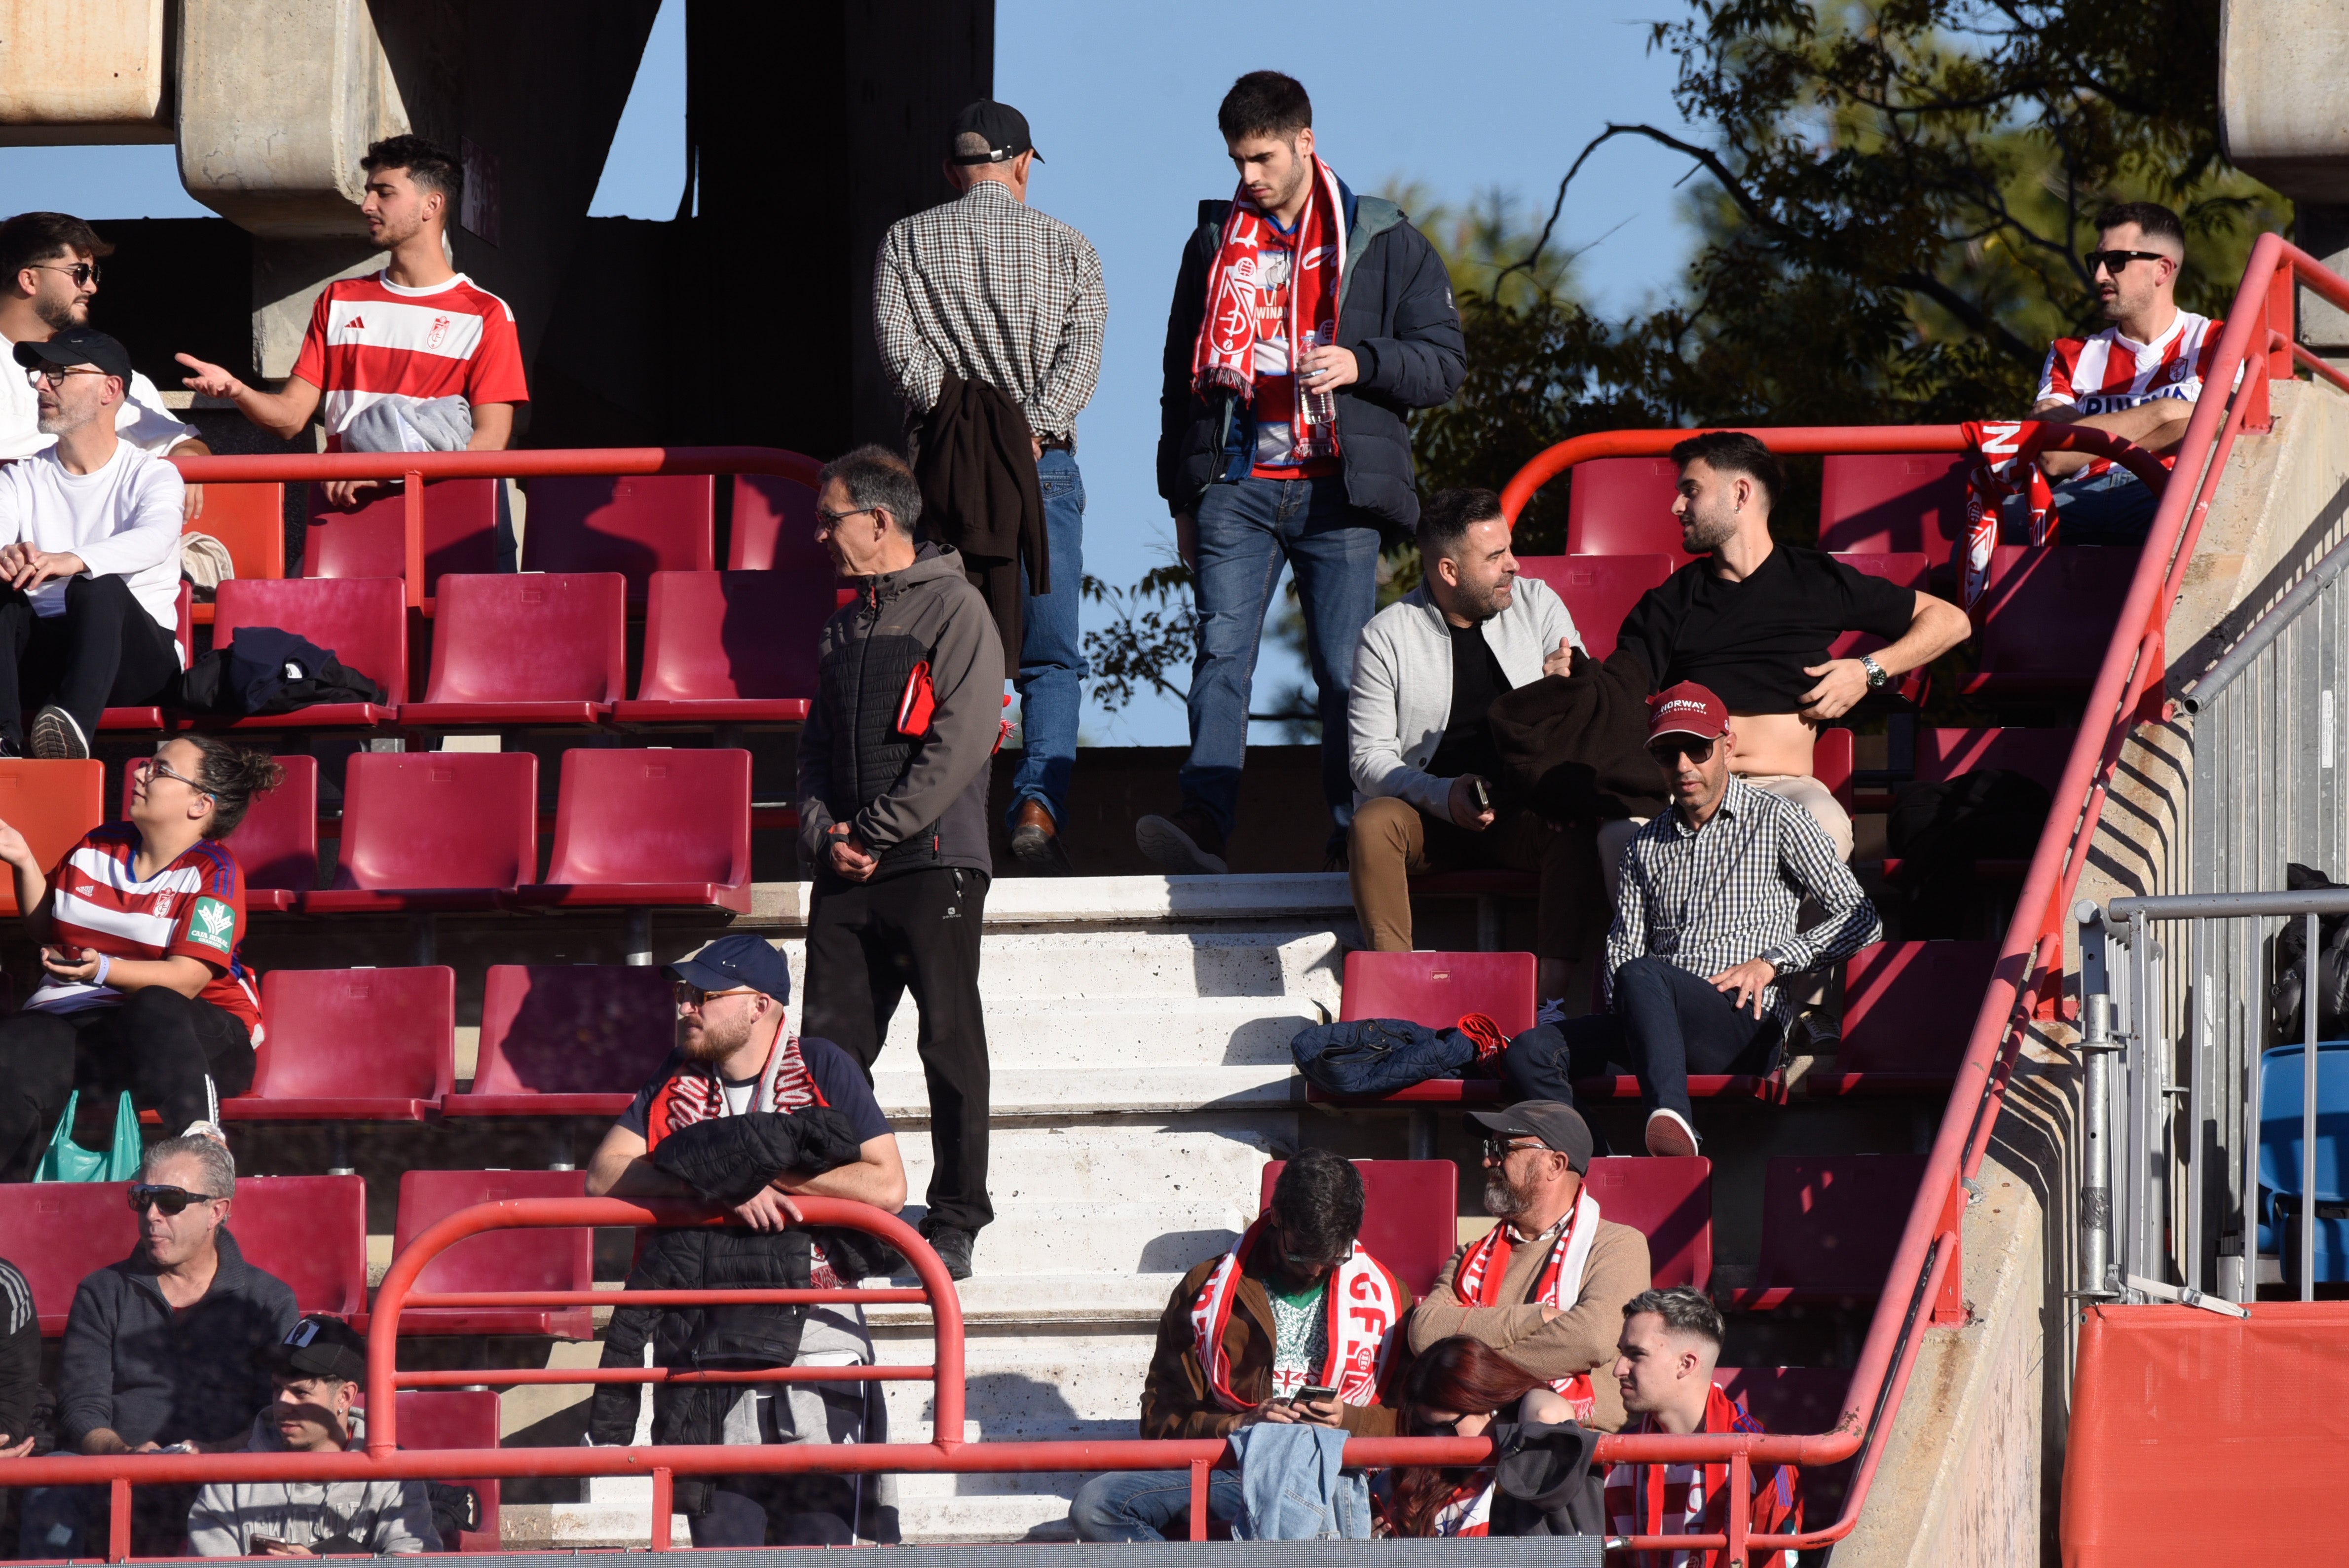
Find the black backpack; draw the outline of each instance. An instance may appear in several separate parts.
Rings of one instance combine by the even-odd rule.
[[[199,658],[181,677],[177,708],[234,718],[290,712],[317,703],[387,702],[388,695],[368,677],[342,664],[333,653],[295,634],[270,627],[243,627],[225,648],[215,648]]]
[[[2287,917],[2274,937],[2272,979],[2270,990],[2271,1044],[2301,1044],[2306,1039],[2304,1000],[2310,989],[2306,959],[2307,921],[2304,915]],[[2319,958],[2314,990],[2317,1002],[2319,1041],[2349,1038],[2349,914],[2320,915],[2318,922]],[[2295,891],[2340,887],[2320,871],[2296,862],[2286,865],[2287,890]]]

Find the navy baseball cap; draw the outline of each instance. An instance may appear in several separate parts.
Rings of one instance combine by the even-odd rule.
[[[765,940],[751,934],[735,934],[714,940],[693,955],[667,965],[666,971],[683,982],[711,992],[745,985],[781,1002],[788,1002],[791,992],[788,965],[782,955]]]
[[[134,374],[128,350],[113,337],[85,326],[78,326],[57,332],[48,340],[17,342],[12,353],[17,364],[28,369],[43,364],[65,367],[90,364],[125,382],[126,388]]]

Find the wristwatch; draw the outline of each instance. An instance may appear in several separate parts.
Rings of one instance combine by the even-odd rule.
[[[1881,689],[1890,683],[1892,677],[1870,655],[1861,655],[1860,661],[1866,673],[1868,687],[1872,690]]]

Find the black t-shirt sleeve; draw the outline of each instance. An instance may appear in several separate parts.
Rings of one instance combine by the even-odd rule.
[[[890,1134],[893,1130],[880,1109],[872,1089],[852,1057],[844,1050],[827,1039],[817,1037],[800,1040],[802,1056],[827,1105],[847,1118],[862,1143]]]
[[[1916,592],[1886,579],[1859,572],[1847,563],[1829,556],[1822,557],[1843,596],[1841,624],[1846,629],[1859,630],[1891,641],[1905,634],[1915,618]]]

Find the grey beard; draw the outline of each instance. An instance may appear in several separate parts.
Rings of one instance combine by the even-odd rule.
[[[1526,1211],[1529,1205],[1525,1197],[1510,1187],[1504,1179],[1496,1176],[1487,1179],[1484,1195],[1484,1205],[1488,1214],[1497,1219],[1509,1220]]]

